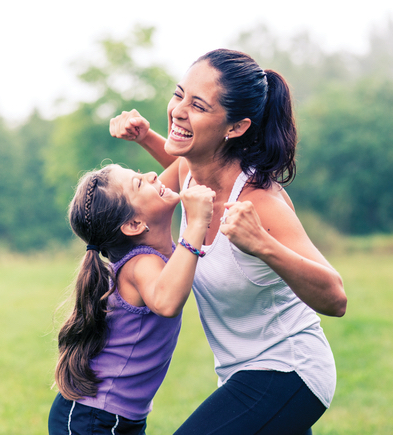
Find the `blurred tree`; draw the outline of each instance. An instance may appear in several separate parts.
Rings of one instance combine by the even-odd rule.
[[[298,176],[294,185],[288,188],[294,201],[300,206],[315,210],[340,230],[347,233],[358,234],[366,234],[376,232],[393,232],[393,196],[388,184],[393,166],[393,123],[392,119],[393,95],[393,81],[383,80],[375,78],[363,78],[351,85],[329,85],[299,110],[299,126],[300,134]]]
[[[374,28],[370,34],[369,41],[369,48],[366,54],[360,58],[360,64],[363,74],[370,76],[371,75],[388,78],[393,80],[393,21],[392,17],[389,17],[384,25],[380,25]]]
[[[0,188],[2,193],[0,197],[0,235],[2,243],[13,249],[18,250],[40,249],[47,246],[52,240],[65,240],[69,235],[65,219],[66,209],[59,210],[55,203],[55,193],[53,188],[47,186],[44,180],[42,151],[46,145],[51,130],[52,122],[43,120],[36,111],[21,128],[8,132],[3,125],[0,129],[0,159],[1,163],[0,180]]]
[[[109,133],[109,119],[125,110],[135,108],[154,125],[154,129],[166,136],[167,131],[166,107],[176,82],[162,67],[156,65],[144,66],[139,65],[136,59],[151,48],[154,28],[143,28],[137,26],[125,41],[116,41],[109,38],[99,42],[100,59],[79,66],[83,71],[78,75],[81,80],[96,90],[97,98],[93,103],[82,103],[76,112],[57,118],[54,122],[54,127],[50,142],[45,154],[45,170],[48,182],[56,189],[59,207],[65,208],[73,193],[71,186],[76,185],[78,177],[84,171],[99,167],[106,160],[124,164],[134,169],[160,171],[161,167],[140,147],[134,143],[121,141],[111,137]]]
[[[12,233],[15,227],[14,223],[14,219],[18,211],[18,194],[20,191],[20,186],[22,171],[22,162],[23,156],[22,147],[16,134],[8,129],[3,119],[0,119],[0,210],[0,239],[2,244],[12,244]]]

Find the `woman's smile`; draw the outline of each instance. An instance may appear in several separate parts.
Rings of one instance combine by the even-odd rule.
[[[165,145],[165,149],[168,154],[192,158],[192,156],[205,156],[213,153],[224,144],[224,139],[230,127],[227,123],[225,110],[218,101],[221,89],[218,83],[219,73],[206,62],[201,62],[191,67],[177,87],[171,100],[168,105],[168,115],[171,127],[168,139]]]
[[[193,137],[193,133],[179,126],[174,123],[172,123],[170,135],[175,139],[178,140],[178,139],[183,140],[187,140]]]

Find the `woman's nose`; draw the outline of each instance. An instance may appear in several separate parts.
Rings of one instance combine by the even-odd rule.
[[[181,119],[186,119],[187,117],[186,105],[183,98],[183,100],[179,102],[178,102],[173,106],[172,111],[172,118]]]

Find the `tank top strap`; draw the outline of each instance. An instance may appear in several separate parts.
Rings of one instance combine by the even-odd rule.
[[[249,176],[245,172],[241,172],[238,176],[233,186],[228,202],[236,202],[242,191],[244,186],[249,178]],[[252,174],[254,171],[250,169]]]
[[[182,190],[184,190],[188,189],[191,178],[191,172],[189,171],[184,181]]]

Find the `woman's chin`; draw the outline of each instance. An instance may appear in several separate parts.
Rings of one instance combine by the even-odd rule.
[[[174,156],[183,156],[188,149],[191,142],[191,140],[174,140],[169,137],[166,141],[164,147],[165,150],[167,154]]]

